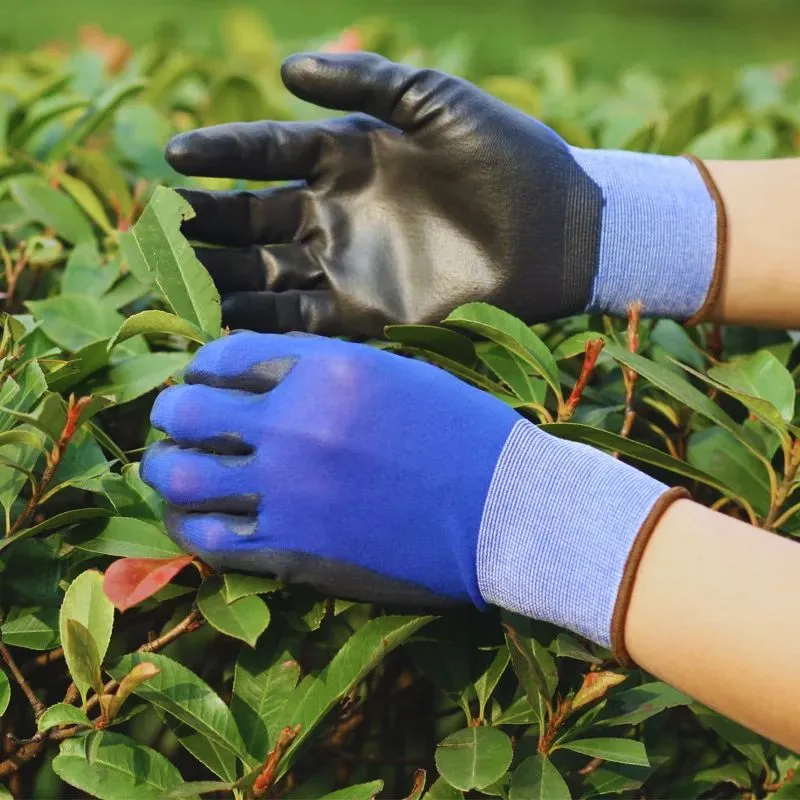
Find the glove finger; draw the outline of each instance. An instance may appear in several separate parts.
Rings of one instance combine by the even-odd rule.
[[[427,588],[376,572],[361,566],[316,554],[276,548],[274,538],[262,533],[255,519],[219,513],[188,514],[170,507],[164,515],[167,529],[173,539],[183,549],[197,556],[214,568],[272,575],[289,584],[309,584],[324,594],[364,601],[442,607],[454,606],[454,601],[434,594]]]
[[[218,512],[192,513],[173,507],[168,506],[165,512],[164,521],[168,532],[173,540],[185,551],[199,557],[216,570],[237,568],[236,564],[229,563],[230,556],[235,555],[234,561],[250,558],[258,559],[258,550],[262,543],[254,536],[257,526],[256,514],[244,515]],[[248,567],[243,567],[244,571],[258,572],[258,567],[252,564]]]
[[[318,122],[288,122],[260,121],[230,123],[202,128],[179,134],[167,144],[165,155],[169,164],[181,174],[208,177],[221,177],[271,181],[276,180],[304,180],[315,175],[323,147],[326,124]]]
[[[241,328],[268,333],[284,333],[292,331],[302,331],[330,336],[341,334],[340,314],[331,291],[324,290],[289,290],[281,292],[264,291],[258,292],[236,292],[225,296],[222,301],[223,323],[233,328]]]
[[[305,333],[284,335],[260,334],[242,330],[235,335],[220,338],[202,347],[183,373],[186,384],[203,384],[216,387],[237,389],[262,394],[271,391],[287,376],[299,358],[305,354],[337,346],[340,342]]]
[[[277,245],[264,247],[253,247],[239,250],[223,249],[195,248],[195,254],[210,274],[220,294],[235,292],[257,292],[266,290],[281,291],[287,289],[311,289],[317,287],[325,278],[320,266],[312,257],[307,248],[301,245]]]
[[[196,213],[195,217],[183,223],[182,232],[189,238],[212,244],[239,247],[257,244],[290,243],[298,237],[310,194],[302,182],[267,190],[218,192],[190,189],[178,189],[179,193],[191,204]]]
[[[420,70],[410,66],[394,62],[376,54],[366,53],[335,54],[329,53],[299,53],[289,57],[283,64],[281,71],[283,82],[292,93],[304,100],[326,108],[365,113],[407,132],[413,131],[426,120],[432,94],[447,81],[455,85],[457,79],[432,70]]]
[[[245,513],[257,509],[259,496],[258,484],[249,468],[253,456],[221,456],[183,448],[169,442],[157,442],[146,451],[140,466],[140,473],[143,480],[154,489],[171,505],[192,509],[213,509],[237,513]]]
[[[151,412],[151,425],[166,433],[170,439],[182,447],[202,449],[214,453],[228,455],[247,455],[253,452],[257,437],[255,429],[263,412],[263,400],[257,395],[235,390],[211,388],[203,385],[189,385],[185,384],[168,388],[159,394]]]

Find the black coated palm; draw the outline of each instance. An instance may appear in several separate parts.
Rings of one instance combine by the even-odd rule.
[[[385,324],[437,322],[458,305],[475,300],[489,301],[531,322],[578,312],[586,306],[597,257],[602,200],[600,190],[576,164],[566,144],[551,130],[462,80],[431,70],[412,69],[372,54],[304,54],[290,57],[281,70],[285,84],[297,96],[325,107],[359,113],[322,122],[263,122],[220,125],[179,135],[168,145],[167,158],[177,170],[190,175],[293,182],[288,185],[262,191],[234,192],[183,191],[198,215],[184,226],[187,236],[226,248],[196,250],[222,292],[225,323],[234,327],[277,332],[292,330],[360,336],[379,334]]]

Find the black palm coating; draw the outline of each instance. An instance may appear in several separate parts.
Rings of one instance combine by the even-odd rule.
[[[435,594],[425,587],[378,574],[364,567],[307,553],[278,550],[238,551],[229,552],[207,551],[196,552],[197,548],[183,536],[181,530],[187,511],[168,506],[165,513],[165,523],[172,539],[185,551],[197,556],[214,569],[221,571],[233,570],[250,573],[271,575],[288,584],[306,584],[325,594],[347,599],[377,603],[417,605],[434,608],[455,606],[456,602]],[[238,523],[239,535],[246,536],[257,525],[254,517],[242,516]]]
[[[461,303],[483,299],[531,322],[582,312],[589,300],[598,257],[603,200],[601,190],[576,163],[565,143],[550,128],[502,103],[467,82],[435,71],[414,69],[371,54],[306,54],[288,58],[281,73],[288,88],[301,98],[329,108],[366,112],[320,123],[237,123],[181,134],[168,145],[167,158],[175,169],[187,174],[274,180],[304,179],[305,187],[290,186],[260,202],[258,197],[194,191],[188,197],[199,214],[191,223],[191,235],[211,244],[263,245],[291,242],[302,251],[268,247],[268,259],[254,257],[252,249],[219,251],[210,270],[222,294],[225,324],[272,332],[303,330],[332,335],[379,335],[387,323],[436,323]]]

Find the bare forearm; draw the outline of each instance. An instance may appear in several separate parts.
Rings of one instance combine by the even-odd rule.
[[[674,504],[661,520],[648,545],[638,573],[625,627],[626,645],[633,659],[643,668],[711,708],[800,753],[800,697],[797,691],[797,665],[800,661],[800,638],[792,634],[800,601],[800,545],[684,500]]]
[[[800,327],[800,226],[797,221],[800,210],[800,159],[778,159],[761,161],[711,161],[706,164],[717,185],[726,206],[728,225],[726,262],[718,298],[710,314],[711,319],[721,323],[783,328]]]

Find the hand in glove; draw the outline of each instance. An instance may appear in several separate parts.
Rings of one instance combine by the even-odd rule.
[[[201,349],[186,372],[186,384],[164,390],[153,409],[152,422],[171,438],[148,449],[141,467],[142,478],[164,496],[170,507],[166,522],[173,539],[214,567],[278,575],[283,581],[308,583],[327,593],[364,600],[418,604],[427,607],[448,603],[492,604],[567,627],[623,654],[622,624],[639,556],[662,511],[684,490],[673,490],[598,450],[547,435],[497,399],[428,364],[362,345],[309,335],[268,335],[245,332],[215,341]]]
[[[475,299],[492,303],[530,322],[591,310],[625,314],[629,301],[642,300],[646,313],[685,319],[696,315],[711,303],[723,250],[723,218],[702,164],[681,158],[570,148],[553,130],[458,78],[427,69],[415,69],[372,54],[300,54],[287,59],[281,73],[286,86],[298,97],[328,108],[361,113],[321,122],[265,122],[225,124],[178,135],[167,147],[167,159],[180,172],[191,175],[295,182],[263,191],[184,191],[198,215],[184,226],[188,236],[226,249],[199,248],[198,253],[223,295],[224,319],[229,326],[267,332],[302,330],[331,335],[379,335],[386,323],[437,323],[456,306]]]

